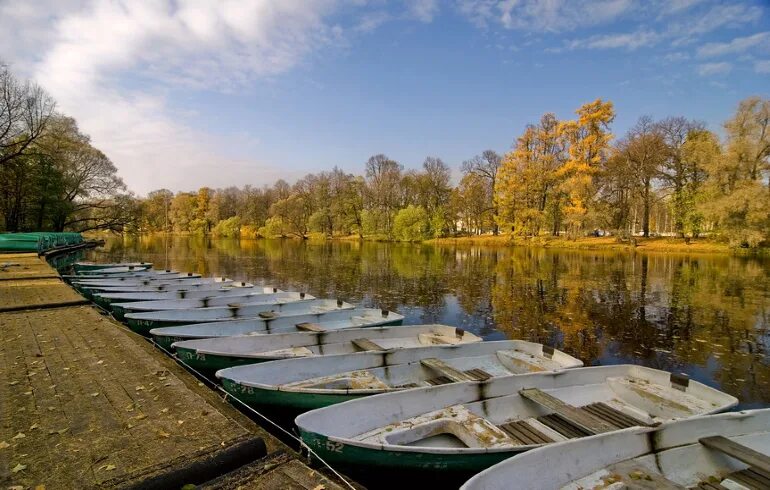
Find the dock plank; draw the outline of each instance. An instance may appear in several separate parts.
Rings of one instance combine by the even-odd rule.
[[[2,390],[2,423],[0,439],[11,446],[3,450],[0,484],[30,487],[44,484],[49,488],[91,488],[128,480],[150,472],[159,465],[174,467],[193,459],[252,438],[251,433],[187,387],[157,359],[147,354],[133,339],[90,307],[69,307],[60,309],[0,314],[0,331],[4,341],[0,346]],[[16,465],[26,466],[22,471],[11,472]]]

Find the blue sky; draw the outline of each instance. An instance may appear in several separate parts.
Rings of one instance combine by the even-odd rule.
[[[0,59],[10,61],[14,70],[41,83],[57,98],[61,110],[76,117],[84,131],[115,161],[129,186],[141,195],[160,186],[182,191],[202,186],[261,185],[282,177],[290,181],[306,173],[338,166],[359,174],[368,156],[382,152],[410,167],[418,167],[427,155],[439,156],[457,170],[462,161],[490,147],[504,153],[527,124],[549,111],[567,119],[579,105],[599,97],[615,102],[617,115],[613,128],[618,137],[644,113],[659,118],[677,114],[704,121],[716,131],[742,98],[752,95],[770,96],[770,9],[766,2],[722,2],[714,0],[552,0],[363,1],[296,1],[128,2],[64,0],[36,9],[0,0]]]

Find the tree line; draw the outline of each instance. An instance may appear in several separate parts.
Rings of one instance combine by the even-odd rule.
[[[462,163],[462,178],[453,186],[450,167],[438,157],[428,156],[419,170],[404,170],[404,166],[383,154],[373,155],[365,164],[363,175],[350,174],[338,168],[305,176],[292,185],[281,179],[271,186],[216,189],[202,188],[195,192],[152,191],[141,203],[135,229],[141,232],[185,232],[229,236],[292,237],[305,238],[314,233],[329,237],[349,236],[388,240],[423,240],[427,238],[502,232],[531,237],[545,234],[575,238],[589,234],[612,234],[620,240],[633,240],[635,236],[665,235],[692,238],[705,235],[722,238],[737,246],[758,246],[770,236],[770,101],[755,96],[741,101],[733,117],[725,122],[723,137],[707,129],[704,123],[679,116],[655,121],[644,115],[626,134],[616,140],[610,129],[616,114],[612,103],[600,99],[578,108],[575,120],[560,120],[552,113],[544,114],[538,123],[529,125],[504,156],[490,149]]]
[[[110,229],[121,230],[134,219],[136,212],[133,207],[139,204],[126,191],[126,187],[117,174],[117,169],[107,156],[91,144],[90,138],[79,129],[75,120],[57,111],[55,100],[38,85],[15,77],[7,66],[0,61],[0,217],[0,231],[47,231]]]
[[[721,135],[710,131],[703,122],[673,116],[657,121],[644,115],[623,137],[615,138],[610,129],[616,115],[612,102],[597,99],[578,108],[573,119],[561,120],[550,112],[526,127],[505,155],[489,149],[462,163],[460,181],[454,186],[450,167],[439,157],[427,156],[419,169],[408,169],[382,153],[370,157],[359,176],[337,168],[307,175],[291,185],[282,179],[266,187],[245,186],[174,193],[161,188],[140,199],[128,192],[113,163],[79,129],[75,120],[57,111],[55,101],[38,85],[18,79],[0,62],[0,211],[6,231],[111,229],[126,232],[171,232],[253,237],[346,237],[414,241],[437,237],[504,233],[524,237],[547,235],[575,238],[591,234],[610,234],[624,241],[639,236],[664,235],[692,238],[706,235],[729,241],[734,246],[756,247],[770,239],[770,100],[752,96],[740,102],[734,115],[724,123]]]

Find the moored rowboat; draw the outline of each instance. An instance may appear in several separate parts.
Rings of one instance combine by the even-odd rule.
[[[353,309],[354,305],[338,300],[328,300],[316,299],[308,301],[266,304],[242,305],[236,303],[223,307],[200,308],[188,310],[165,310],[148,312],[128,313],[125,317],[130,329],[146,335],[151,329],[169,326],[232,320],[243,318],[258,318],[270,320],[283,316],[311,314],[317,314],[337,310]]]
[[[116,263],[106,263],[84,262],[76,262],[72,265],[75,272],[118,267],[132,267],[135,269],[149,269],[153,264],[149,262],[138,262]]]
[[[770,489],[770,408],[701,417],[669,423],[657,428],[633,428],[550,445],[522,454],[491,467],[470,479],[462,490],[509,489],[513,480],[522,488],[585,490],[614,488],[707,489]]]
[[[581,361],[560,351],[545,347],[541,344],[517,340],[507,340],[439,346],[423,347],[285,360],[223,369],[216,373],[226,390],[249,405],[264,406],[296,413],[381,393],[390,393],[418,387],[425,387],[457,382],[488,380],[496,377],[544,371],[558,370],[583,366]]]
[[[283,316],[276,318],[252,318],[240,320],[203,323],[198,324],[151,329],[150,333],[158,344],[167,349],[175,342],[203,338],[226,337],[236,335],[257,335],[308,331],[325,332],[353,328],[392,325],[400,325],[404,317],[398,313],[369,308],[356,308],[351,310],[342,310],[316,314],[289,316]]]
[[[444,325],[418,325],[414,326],[354,328],[332,331],[312,331],[265,335],[247,335],[200,339],[177,342],[172,346],[180,359],[196,369],[211,371],[247,364],[253,364],[267,361],[307,357],[346,354],[371,350],[383,350],[477,342],[482,341],[480,337],[461,329]]]
[[[164,291],[114,292],[98,292],[93,295],[93,300],[102,307],[107,308],[113,303],[119,303],[181,299],[197,299],[215,296],[229,296],[233,297],[254,294],[266,294],[284,292],[277,288],[256,286],[243,282],[224,284],[217,288],[205,289],[184,289]]]
[[[182,310],[222,306],[229,306],[236,303],[243,306],[259,304],[266,305],[308,301],[316,300],[314,296],[298,292],[278,292],[280,293],[256,294],[245,294],[238,296],[231,295],[217,296],[216,293],[199,299],[179,299],[152,301],[145,301],[121,303],[111,303],[110,308],[116,319],[122,320],[127,313],[169,310]]]
[[[617,365],[494,378],[486,382],[463,382],[378,395],[316,410],[299,416],[296,420],[302,439],[327,462],[333,465],[399,470],[420,470],[440,468],[444,472],[466,477],[512,456],[546,444],[636,426],[649,425],[724,411],[737,403],[737,398],[681,376],[641,366]]]
[[[223,287],[237,287],[237,284],[245,284],[248,286],[253,286],[249,283],[235,283],[232,279],[212,278],[194,278],[171,279],[166,281],[150,281],[146,284],[135,284],[109,285],[75,285],[76,289],[89,299],[92,299],[94,294],[101,292],[130,292],[153,291],[170,291],[188,289],[219,289]]]

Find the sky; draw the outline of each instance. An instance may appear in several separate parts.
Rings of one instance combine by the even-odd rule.
[[[658,118],[681,115],[702,121],[718,133],[741,99],[753,95],[770,97],[770,1],[666,0],[348,0],[130,0],[0,0],[0,58],[19,76],[37,81],[57,100],[57,110],[74,117],[93,143],[112,159],[129,188],[140,196],[160,187],[177,191],[249,185],[266,186],[281,178],[291,182],[309,173],[338,167],[360,175],[369,156],[384,153],[409,168],[419,168],[426,156],[438,156],[450,165],[458,181],[460,163],[487,149],[507,152],[528,123],[535,123],[546,111],[568,119],[581,104],[600,98],[613,101],[617,114],[612,130],[619,137],[643,114]]]

